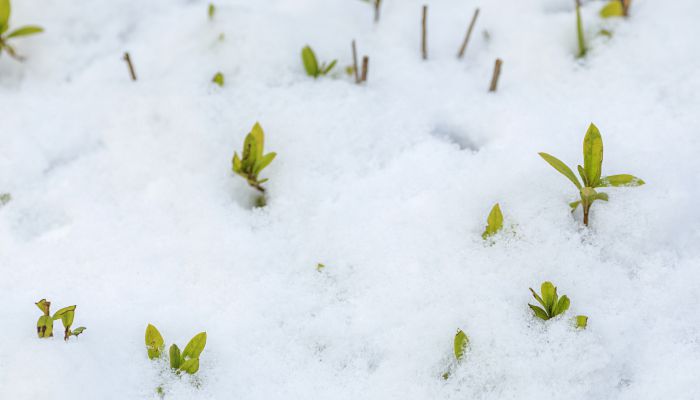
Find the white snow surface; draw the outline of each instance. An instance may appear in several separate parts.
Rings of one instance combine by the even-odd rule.
[[[428,0],[429,61],[420,60],[420,0],[384,0],[381,23],[374,25],[372,7],[358,0],[218,0],[215,20],[207,20],[207,2],[196,0],[13,0],[12,24],[42,24],[46,33],[14,42],[25,63],[0,57],[0,192],[11,192],[13,200],[0,209],[0,399],[158,399],[155,388],[163,384],[166,399],[587,399],[699,399],[700,343],[700,57],[700,4],[695,0],[634,0],[628,20],[604,21],[597,17],[602,1],[583,2],[583,18],[591,51],[584,60],[576,59],[574,0]],[[575,188],[536,154],[543,150],[574,166],[581,161],[582,136],[591,121],[601,129],[605,147],[604,174],[631,173],[647,181],[641,188],[609,188],[610,201],[595,203],[589,230],[566,204],[578,197]],[[209,332],[197,384],[173,376],[147,358],[143,336],[148,322],[157,326],[167,342],[183,346],[198,331]],[[270,202],[263,210],[251,208],[252,189],[231,171],[231,158],[256,120],[266,129],[266,148],[279,156],[265,171]],[[359,87],[344,75],[314,80],[304,74],[299,50],[310,43],[321,60],[351,64],[350,40],[370,58],[369,83]],[[77,303],[75,325],[88,327],[80,338],[39,340],[34,329],[40,313],[33,303],[45,297],[57,308]],[[529,289],[547,279],[572,299],[566,316],[545,322],[532,318]],[[481,238],[487,213],[499,201],[509,228],[488,247]],[[449,380],[441,379],[452,358],[452,338],[459,328],[471,337],[469,352]],[[482,11],[464,61],[454,57],[476,6]],[[487,93],[495,58],[505,60],[498,92]],[[130,51],[139,80],[131,83],[121,54]],[[590,316],[587,330],[574,330],[570,318],[580,313]],[[223,89],[210,83],[217,70],[227,77]],[[615,32],[611,39],[595,35],[603,26]]]

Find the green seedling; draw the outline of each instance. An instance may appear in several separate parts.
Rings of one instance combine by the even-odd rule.
[[[326,267],[325,265],[321,263],[317,263],[316,269],[318,272],[322,272],[325,268]]]
[[[584,329],[587,327],[588,317],[584,315],[579,315],[575,317],[575,324],[576,328],[580,329]]]
[[[469,339],[467,335],[459,328],[455,335],[453,343],[454,360],[448,371],[442,375],[443,379],[448,379],[452,371],[456,364],[460,363],[463,359],[468,348],[469,344]]]
[[[580,8],[581,8],[580,0],[576,0],[576,16],[578,47],[578,57],[581,58],[585,56],[587,51],[585,40],[582,20]]]
[[[72,336],[78,337],[87,328],[83,327],[80,327],[70,330],[74,320],[76,306],[75,305],[62,308],[51,316],[50,315],[50,309],[51,303],[45,299],[43,299],[34,304],[44,313],[37,322],[37,333],[39,338],[47,338],[53,336],[53,321],[60,319],[64,327],[64,340],[68,340]]]
[[[487,225],[484,232],[483,231],[482,238],[485,240],[494,235],[498,232],[503,228],[503,215],[501,211],[500,207],[498,203],[496,203],[491,210],[487,219]]]
[[[542,308],[536,305],[528,304],[530,308],[534,311],[535,316],[544,320],[548,320],[562,314],[567,311],[570,305],[570,299],[565,295],[560,298],[557,293],[557,288],[552,283],[547,281],[541,284],[541,296],[536,293],[531,287],[530,290],[533,296],[542,306]]]
[[[15,38],[32,35],[43,32],[43,28],[35,25],[29,25],[18,28],[8,33],[10,26],[9,21],[11,13],[11,7],[10,0],[0,0],[0,56],[3,50],[7,52],[12,57],[21,61],[23,58],[18,55],[13,47],[8,44],[8,40]]]
[[[208,18],[211,20],[213,20],[215,16],[216,12],[216,8],[214,4],[212,3],[211,2],[208,6]]]
[[[193,337],[181,352],[179,348],[175,343],[171,345],[168,352],[170,368],[178,374],[184,372],[191,375],[196,373],[199,369],[199,358],[206,345],[207,336],[206,332],[201,332]],[[145,340],[148,356],[152,360],[160,358],[163,354],[164,346],[164,341],[162,336],[155,326],[149,324],[146,329]]]
[[[327,65],[325,62],[319,65],[318,61],[314,52],[311,47],[307,45],[302,50],[301,55],[306,74],[316,79],[320,76],[324,76],[328,74],[334,68],[337,63],[337,60],[334,60]]]
[[[631,3],[631,0],[610,0],[600,11],[600,15],[602,18],[625,17],[628,15],[629,7]]]
[[[599,200],[608,201],[608,194],[596,192],[595,188],[606,187],[635,186],[644,185],[644,181],[632,175],[626,174],[613,175],[601,177],[603,156],[603,143],[601,135],[597,127],[591,123],[586,133],[583,144],[584,167],[578,164],[577,168],[583,183],[581,183],[568,166],[558,159],[546,153],[538,153],[542,158],[558,171],[566,177],[578,188],[581,200],[570,203],[573,212],[581,205],[583,209],[583,219],[584,225],[588,226],[590,209],[594,201]]]
[[[270,164],[274,160],[276,156],[275,152],[264,154],[264,133],[262,128],[259,123],[256,123],[244,141],[243,155],[239,157],[238,153],[234,153],[232,164],[233,171],[245,179],[249,185],[264,194],[266,189],[261,186],[269,179],[259,179],[260,172]]]
[[[212,79],[212,82],[216,84],[221,87],[223,87],[225,82],[224,80],[224,76],[221,72],[217,72]]]
[[[12,198],[11,194],[7,193],[3,193],[1,194],[0,195],[0,206],[3,206],[10,202],[12,199]]]

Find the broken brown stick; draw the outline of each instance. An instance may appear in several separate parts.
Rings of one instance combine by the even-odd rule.
[[[421,43],[422,56],[423,60],[427,60],[428,57],[427,52],[427,14],[428,6],[424,4],[422,11],[422,45]]]
[[[125,62],[126,60],[131,77],[132,81],[137,81],[137,79],[130,55],[128,52],[125,52],[123,58]]]
[[[360,82],[358,66],[357,58],[356,43],[353,39],[352,44],[353,68],[355,81],[358,85]]]
[[[498,59],[496,59],[492,78],[489,91],[494,93],[497,89],[497,87],[500,75],[503,62],[499,57]]]
[[[361,82],[365,82],[367,81],[368,73],[369,56],[364,56],[363,58],[362,67]]]
[[[479,14],[480,10],[481,9],[477,8],[474,13],[472,19],[468,28],[466,36],[462,45],[459,51],[458,56],[459,59],[462,59],[464,55],[475,25],[477,19]]]

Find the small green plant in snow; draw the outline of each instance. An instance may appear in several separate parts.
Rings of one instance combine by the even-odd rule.
[[[225,82],[224,80],[224,76],[221,72],[217,72],[212,79],[212,82],[216,84],[221,87],[223,87]]]
[[[276,156],[275,152],[264,154],[264,133],[262,127],[257,122],[245,139],[242,155],[240,156],[235,152],[232,163],[233,171],[245,179],[249,185],[264,194],[266,189],[261,186],[269,179],[259,179],[260,172],[270,164],[274,160]]]
[[[16,52],[14,48],[8,42],[8,40],[20,37],[27,36],[43,32],[43,28],[35,25],[29,25],[21,27],[11,31],[8,33],[10,26],[11,7],[10,0],[0,0],[0,56],[4,50],[12,57],[18,60],[23,60]]]
[[[578,57],[581,58],[585,56],[587,51],[584,34],[584,30],[582,20],[580,8],[581,8],[580,0],[576,0],[576,23],[577,31],[578,53]]]
[[[5,205],[11,201],[12,199],[12,197],[10,193],[4,193],[0,194],[0,207]]]
[[[577,168],[583,184],[578,179],[569,167],[557,158],[545,153],[539,153],[540,156],[575,185],[579,191],[581,200],[570,203],[573,213],[580,205],[583,209],[583,219],[584,225],[588,226],[590,209],[594,201],[599,200],[608,201],[608,194],[598,192],[594,189],[602,187],[639,186],[644,184],[644,181],[632,175],[625,174],[602,176],[603,146],[602,136],[595,125],[591,124],[586,133],[583,144],[584,167],[578,164]]]
[[[585,329],[587,327],[588,317],[584,315],[579,315],[575,317],[575,324],[576,328],[583,329]]]
[[[454,360],[449,369],[449,370],[442,375],[443,379],[448,379],[452,371],[456,364],[460,363],[463,359],[469,345],[469,339],[467,335],[460,329],[458,329],[453,341]]]
[[[325,62],[319,65],[319,63],[314,52],[311,47],[307,45],[302,50],[301,54],[304,67],[307,74],[308,75],[314,78],[327,75],[333,69],[337,63],[337,60],[334,60],[327,65]]]
[[[53,321],[60,319],[64,327],[64,340],[68,340],[70,336],[79,336],[87,328],[81,327],[71,329],[74,319],[76,306],[74,305],[62,308],[51,316],[50,313],[50,309],[51,303],[45,299],[43,299],[34,304],[41,310],[43,314],[37,321],[37,333],[39,338],[47,338],[53,336]]]
[[[215,16],[216,12],[216,8],[214,4],[213,3],[209,3],[208,8],[208,16],[210,20],[213,20]]]
[[[542,307],[530,304],[528,304],[538,318],[545,320],[548,320],[562,314],[567,311],[570,305],[570,299],[565,295],[560,298],[557,293],[557,288],[550,282],[547,281],[541,284],[541,295],[538,295],[531,287],[530,290],[533,296]]]
[[[485,240],[499,232],[503,227],[503,215],[501,211],[500,207],[498,203],[496,203],[491,210],[487,219],[487,225],[484,232],[483,231],[482,238]]]
[[[207,336],[206,332],[201,332],[193,337],[181,352],[179,348],[175,343],[171,345],[168,352],[170,368],[178,374],[182,372],[189,374],[195,374],[199,369],[199,357],[205,347]],[[155,326],[149,324],[146,329],[145,336],[145,342],[147,349],[148,357],[152,360],[157,359],[163,356],[165,345],[164,340],[162,336]]]

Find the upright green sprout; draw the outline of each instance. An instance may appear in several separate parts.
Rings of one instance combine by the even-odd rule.
[[[262,127],[257,122],[245,139],[243,151],[240,157],[237,152],[234,155],[232,163],[234,172],[244,178],[248,183],[252,187],[264,194],[266,190],[261,185],[269,179],[259,179],[259,173],[273,161],[276,156],[275,152],[264,154],[264,133]]]
[[[536,293],[531,287],[530,290],[534,298],[541,304],[543,308],[530,304],[527,305],[534,311],[536,317],[544,320],[548,320],[562,314],[567,311],[570,305],[570,299],[565,295],[560,298],[557,293],[557,288],[550,282],[547,281],[541,284],[541,296]]]
[[[601,135],[597,127],[591,123],[586,133],[583,144],[584,167],[578,164],[577,168],[583,184],[578,179],[569,167],[558,159],[546,153],[538,153],[542,158],[558,171],[570,180],[579,190],[581,200],[570,203],[573,213],[580,204],[583,208],[583,219],[584,225],[588,226],[590,209],[594,201],[599,200],[608,201],[608,194],[596,192],[595,188],[606,187],[635,186],[643,185],[644,181],[632,175],[624,174],[601,176],[603,156],[603,143]]]
[[[193,337],[181,352],[179,348],[176,344],[172,344],[169,349],[169,362],[170,368],[178,374],[182,372],[189,374],[195,374],[199,369],[199,357],[206,345],[207,336],[206,332],[201,332]],[[164,341],[162,336],[155,326],[149,324],[146,329],[145,340],[148,356],[151,360],[160,358],[163,354],[164,346]]]
[[[491,210],[487,219],[487,225],[484,232],[483,231],[482,238],[485,240],[494,235],[498,232],[503,228],[503,215],[501,211],[500,207],[498,203],[496,203]]]
[[[3,206],[8,203],[12,200],[12,197],[10,193],[4,193],[0,194],[0,207]]]
[[[587,51],[585,41],[583,25],[581,15],[580,9],[581,7],[580,0],[576,0],[576,16],[577,28],[578,50],[578,57],[581,58],[585,56]]]
[[[208,16],[210,20],[213,20],[215,16],[216,12],[216,8],[214,4],[213,3],[209,3],[208,8]]]
[[[50,316],[50,309],[51,303],[45,299],[43,299],[34,304],[41,310],[43,314],[37,321],[37,333],[39,338],[47,338],[53,336],[53,321],[59,319],[61,320],[64,327],[64,340],[68,340],[70,336],[79,336],[87,328],[83,327],[79,327],[71,330],[71,327],[74,320],[76,306],[74,305],[63,308],[59,310],[52,316]]]
[[[315,54],[311,47],[307,45],[302,50],[301,54],[304,67],[307,74],[309,76],[316,78],[327,75],[335,66],[337,64],[337,60],[333,60],[330,64],[322,63],[319,67],[319,64]]]
[[[18,60],[23,60],[16,52],[14,48],[7,43],[8,40],[18,37],[27,36],[43,32],[43,28],[35,25],[29,25],[18,28],[8,33],[7,33],[10,27],[9,21],[11,13],[11,7],[10,0],[0,0],[0,56],[4,50],[12,57]]]
[[[212,79],[212,82],[216,84],[221,87],[223,87],[225,82],[225,80],[224,76],[221,72],[217,72]]]

